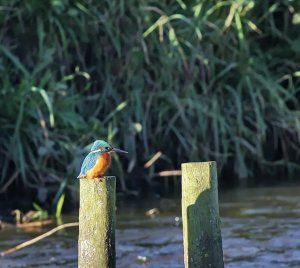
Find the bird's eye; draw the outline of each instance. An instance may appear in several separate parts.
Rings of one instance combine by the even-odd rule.
[[[110,150],[110,147],[105,147],[106,150]]]

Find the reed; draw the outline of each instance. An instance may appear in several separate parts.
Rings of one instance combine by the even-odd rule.
[[[37,186],[55,182],[59,183],[61,194],[69,182],[66,173],[73,179],[85,151],[84,146],[100,136],[130,151],[130,159],[116,165],[116,174],[126,184],[120,167],[142,165],[158,151],[163,153],[159,164],[167,169],[178,168],[181,162],[195,160],[217,160],[220,167],[227,165],[242,180],[253,176],[252,171],[276,172],[283,169],[291,174],[299,168],[299,139],[300,135],[299,106],[299,52],[300,8],[297,1],[266,2],[246,1],[152,1],[78,0],[68,1],[52,0],[46,1],[32,0],[28,1],[2,0],[0,8],[0,163],[1,168],[0,187],[18,181],[28,186]]]

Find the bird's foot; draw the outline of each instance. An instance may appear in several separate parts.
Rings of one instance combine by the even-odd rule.
[[[100,182],[104,181],[105,177],[104,179],[104,176],[99,177],[95,178],[95,180]]]

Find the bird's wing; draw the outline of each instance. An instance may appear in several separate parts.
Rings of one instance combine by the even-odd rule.
[[[84,177],[82,176],[86,175],[87,171],[94,167],[96,163],[97,159],[97,154],[95,153],[89,153],[85,158],[81,167],[81,169],[80,173],[77,178]]]

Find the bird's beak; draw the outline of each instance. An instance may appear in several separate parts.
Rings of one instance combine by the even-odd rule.
[[[124,153],[128,153],[128,152],[120,149],[114,148],[112,148],[111,152]]]

